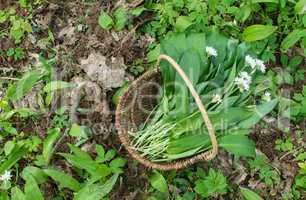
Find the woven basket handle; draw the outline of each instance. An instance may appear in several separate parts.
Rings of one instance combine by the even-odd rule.
[[[168,61],[172,67],[176,70],[181,77],[183,79],[195,100],[196,103],[201,113],[203,119],[206,125],[210,138],[212,145],[212,149],[210,154],[204,159],[209,160],[210,160],[214,158],[218,153],[218,146],[213,126],[209,118],[206,110],[198,94],[194,88],[191,82],[185,73],[176,61],[169,56],[162,54],[158,58],[156,66],[159,68],[160,67],[160,63],[163,59],[164,60]]]

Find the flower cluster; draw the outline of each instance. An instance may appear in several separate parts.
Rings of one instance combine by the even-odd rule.
[[[247,72],[243,71],[239,73],[238,77],[235,78],[235,84],[239,87],[240,91],[249,90],[252,79],[252,78]]]
[[[0,177],[0,181],[7,182],[5,181],[10,181],[12,176],[10,171],[5,171],[4,174],[3,173]]]
[[[212,56],[216,57],[218,54],[216,49],[210,46],[207,46],[205,49],[207,54],[210,56]]]
[[[262,97],[263,100],[267,101],[271,101],[271,93],[267,91],[265,91],[264,95]]]
[[[253,71],[252,72],[253,74],[256,70],[256,68],[260,68],[258,69],[263,73],[265,73],[266,69],[266,67],[263,61],[259,59],[251,57],[252,56],[248,55],[245,58],[245,62],[251,67]]]

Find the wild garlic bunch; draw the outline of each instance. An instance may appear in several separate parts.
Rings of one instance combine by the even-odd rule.
[[[251,128],[273,109],[277,103],[277,99],[270,99],[261,104],[256,105],[254,100],[256,85],[253,80],[265,75],[266,67],[263,61],[257,58],[250,52],[247,45],[226,37],[213,30],[209,30],[205,33],[195,33],[174,35],[165,39],[161,44],[161,52],[173,58],[182,68],[195,88],[207,110],[216,133],[219,146],[229,152],[238,156],[252,156],[255,152],[254,142],[247,137]],[[162,95],[160,102],[138,132],[132,134],[134,148],[151,161],[170,161],[195,155],[210,148],[211,144],[209,135],[197,106],[185,83],[178,73],[167,62],[162,62],[160,67],[163,79]]]

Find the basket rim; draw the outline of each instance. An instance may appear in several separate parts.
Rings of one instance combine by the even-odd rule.
[[[125,100],[130,93],[136,88],[138,87],[140,82],[149,78],[156,75],[160,74],[160,68],[155,68],[155,69],[147,71],[131,83],[130,85],[124,93],[120,98],[116,109],[115,120],[115,126],[118,132],[119,138],[122,144],[131,156],[133,158],[139,162],[146,167],[152,169],[156,169],[165,171],[168,170],[177,170],[182,169],[201,161],[206,161],[210,160],[212,154],[214,153],[212,149],[205,151],[193,156],[186,158],[180,159],[170,162],[153,162],[144,157],[140,155],[140,153],[133,148],[128,131],[124,130],[124,129],[121,125],[121,119],[124,107]]]

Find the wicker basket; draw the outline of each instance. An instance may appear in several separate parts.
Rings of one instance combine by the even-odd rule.
[[[217,155],[218,147],[213,127],[209,119],[206,111],[201,101],[199,96],[196,92],[187,76],[178,64],[170,57],[166,55],[160,55],[155,70],[149,71],[145,73],[133,82],[122,96],[119,101],[116,113],[116,126],[120,140],[131,156],[142,164],[149,168],[163,170],[175,170],[184,168],[200,161],[205,161],[213,159]],[[149,114],[155,107],[157,103],[157,99],[153,99],[159,91],[160,85],[162,85],[161,74],[159,68],[160,60],[165,60],[169,62],[173,68],[175,68],[185,82],[191,93],[195,99],[207,128],[212,144],[212,149],[191,157],[173,161],[174,162],[157,162],[159,163],[152,162],[139,154],[132,146],[129,131],[133,132],[137,131],[139,126],[146,120]]]

